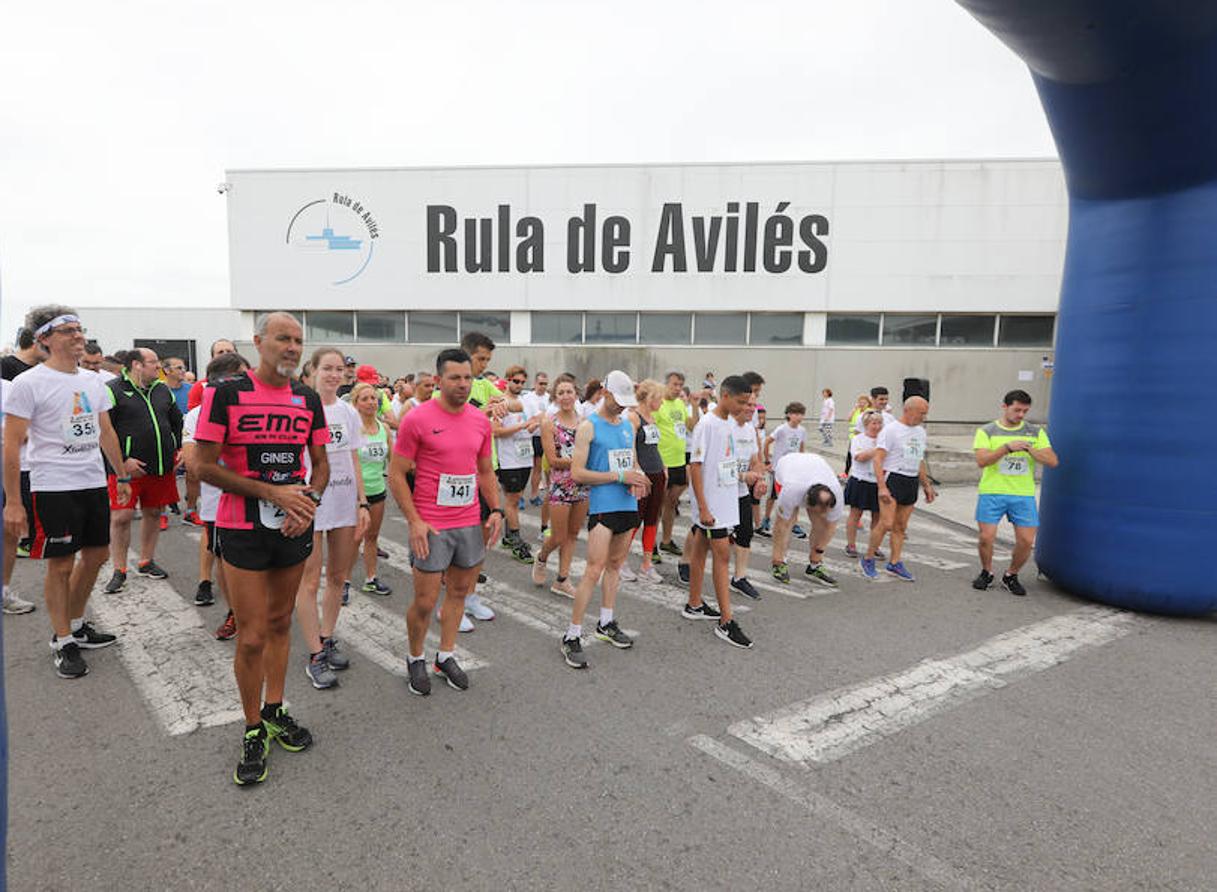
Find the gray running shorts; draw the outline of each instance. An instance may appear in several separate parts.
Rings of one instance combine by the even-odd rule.
[[[412,566],[419,571],[437,573],[442,572],[453,566],[464,569],[476,567],[483,562],[485,554],[482,525],[474,525],[465,527],[446,529],[428,535],[429,552],[424,560],[412,554]]]

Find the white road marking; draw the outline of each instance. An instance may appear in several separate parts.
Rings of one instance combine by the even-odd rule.
[[[399,677],[408,678],[406,659],[408,648],[407,626],[404,618],[371,602],[372,595],[357,597],[353,594],[348,605],[341,609],[336,630],[338,640],[345,646],[349,646],[380,667]],[[488,663],[458,644],[454,652],[463,669],[470,671],[486,667]],[[435,652],[439,647],[439,636],[432,630],[427,634],[426,647]]]
[[[132,551],[128,581],[124,590],[114,594],[96,593],[88,604],[102,629],[118,635],[117,653],[156,719],[169,735],[181,735],[195,730],[244,720],[233,672],[231,647],[215,640],[210,630],[204,627],[200,612],[167,582],[138,575],[135,571],[138,554]]]
[[[972,650],[951,657],[927,659],[907,669],[834,691],[734,724],[727,730],[730,734],[784,761],[800,764],[833,761],[1019,679],[1064,662],[1081,649],[1105,644],[1129,633],[1137,620],[1132,614],[1108,608],[1087,607],[993,637]]]
[[[815,818],[834,824],[861,841],[905,864],[926,879],[948,889],[973,889],[976,885],[959,870],[911,844],[870,820],[840,805],[822,794],[807,788],[805,784],[791,778],[705,735],[697,735],[688,739],[690,745],[713,758],[804,808]]]

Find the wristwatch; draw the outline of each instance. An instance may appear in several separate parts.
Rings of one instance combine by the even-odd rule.
[[[491,508],[489,513],[493,514],[497,513],[504,518],[506,517],[505,513],[503,509],[499,507]]]
[[[370,503],[364,502],[359,503],[358,507],[361,509],[370,510]]]
[[[319,506],[322,500],[322,496],[314,490],[310,489],[305,491],[305,495],[313,502],[315,506]]]
[[[116,477],[115,479],[117,484],[129,484],[132,478],[129,476],[124,476],[122,477]]]

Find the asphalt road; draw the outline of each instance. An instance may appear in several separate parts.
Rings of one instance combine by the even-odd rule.
[[[129,613],[120,646],[89,654],[91,674],[79,681],[60,681],[52,670],[45,613],[4,618],[10,744],[9,882],[12,889],[298,889],[774,888],[779,889],[1212,889],[1217,871],[1217,751],[1211,678],[1214,622],[1089,614],[1086,606],[1025,573],[1030,597],[974,592],[969,536],[923,517],[914,521],[909,550],[917,583],[869,583],[848,565],[838,542],[830,554],[843,570],[837,591],[820,589],[802,578],[806,545],[797,545],[789,596],[770,589],[739,618],[757,646],[741,652],[712,637],[710,624],[681,619],[679,586],[625,586],[617,608],[621,625],[640,634],[632,652],[589,645],[590,671],[567,669],[557,647],[570,601],[531,586],[528,569],[497,548],[486,567],[494,582],[486,598],[501,614],[460,641],[480,663],[467,693],[438,684],[430,698],[412,696],[381,648],[411,595],[402,567],[383,567],[392,597],[353,595],[364,616],[346,639],[353,665],[335,691],[312,690],[296,646],[288,678],[293,713],[315,734],[316,746],[301,755],[274,749],[267,783],[243,790],[231,784],[241,730],[235,722],[171,735],[160,697],[191,690],[162,672],[180,656],[200,675],[225,675],[226,646],[204,636],[224,615],[219,605],[194,611],[195,543],[191,530],[173,525],[157,557],[172,575],[159,595],[182,599],[159,613],[131,609],[152,595],[137,586],[107,609]],[[847,743],[824,761],[775,755],[773,746],[812,746],[828,735]],[[739,736],[740,723],[782,714],[795,720],[756,743]],[[820,722],[806,705],[827,694],[857,701]],[[23,560],[15,581],[27,595],[39,586],[38,566]],[[769,543],[757,540],[752,577],[765,581]],[[404,543],[405,526],[387,519],[385,539]]]

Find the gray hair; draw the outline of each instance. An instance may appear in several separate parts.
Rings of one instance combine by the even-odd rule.
[[[63,305],[51,304],[32,308],[25,317],[25,327],[33,332],[48,322],[62,315],[77,315],[75,309]]]
[[[420,380],[425,377],[430,378],[435,376],[435,372],[430,370],[424,370],[415,373],[415,381],[416,383]]]
[[[673,376],[677,377],[682,383],[686,381],[686,376],[681,370],[671,369],[665,372],[663,381],[667,382]]]
[[[255,333],[259,336],[265,336],[267,332],[270,322],[277,317],[285,317],[302,328],[300,321],[292,314],[286,311],[273,311],[261,314],[256,318],[255,327]]]

